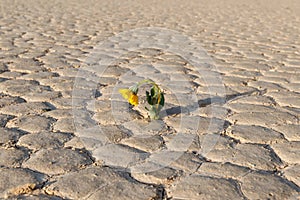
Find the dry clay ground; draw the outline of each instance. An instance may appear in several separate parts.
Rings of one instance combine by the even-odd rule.
[[[300,199],[300,127],[299,123],[300,105],[300,29],[300,2],[295,0],[279,1],[216,1],[181,1],[177,0],[155,1],[55,1],[16,1],[0,0],[0,199],[190,199]],[[117,92],[117,88],[126,86],[145,78],[151,78],[165,89],[166,105],[161,121],[148,121],[142,107],[130,108]],[[114,61],[99,68],[95,64],[107,61]],[[105,40],[105,45],[98,45]]]

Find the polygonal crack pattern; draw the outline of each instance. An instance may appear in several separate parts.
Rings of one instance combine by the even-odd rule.
[[[111,1],[74,1],[13,1],[3,0],[0,4],[0,31],[1,35],[0,48],[0,199],[11,199],[164,199],[297,199],[300,195],[300,136],[299,131],[300,101],[300,51],[298,3],[276,1],[272,4],[229,0],[200,4],[195,1],[164,1],[154,4],[150,1],[130,2],[121,0],[117,6]],[[195,65],[187,60],[200,52],[196,49],[190,52],[190,57],[183,57],[170,49],[172,43],[182,43],[182,53],[189,44],[175,37],[168,37],[163,30],[157,32],[145,31],[142,40],[158,43],[161,48],[143,48],[152,45],[144,43],[136,50],[130,51],[131,46],[126,46],[129,40],[139,36],[118,38],[99,56],[104,60],[115,60],[103,72],[86,65],[85,61],[100,43],[122,31],[131,30],[140,27],[159,27],[177,31],[197,41],[207,52],[214,62],[215,70],[211,71],[210,65],[203,65],[200,71],[195,70]],[[127,103],[118,98],[117,88],[129,85],[145,78],[149,78],[163,85],[166,98],[166,104],[162,119],[152,123],[145,119],[146,114],[142,106],[129,110]],[[224,86],[225,95],[211,94],[218,86],[206,81],[219,76]],[[194,94],[197,99],[196,104],[191,104],[189,94]],[[109,48],[119,49],[116,55],[110,53]],[[77,82],[76,93],[72,92]]]

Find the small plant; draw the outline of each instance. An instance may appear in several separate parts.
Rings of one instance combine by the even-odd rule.
[[[148,79],[146,79],[141,81],[127,89],[119,89],[119,93],[123,96],[123,98],[127,100],[131,105],[136,106],[138,105],[138,96],[137,96],[139,88],[140,87],[145,84],[150,84],[152,85],[150,89],[150,91],[146,91],[146,99],[149,105],[149,107],[145,107],[145,108],[148,112],[149,117],[152,119],[159,119],[159,114],[164,105],[165,99],[164,100],[164,95],[162,91],[159,87],[155,82]]]

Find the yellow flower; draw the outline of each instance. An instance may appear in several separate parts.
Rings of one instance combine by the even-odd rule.
[[[128,89],[119,89],[119,93],[123,96],[123,98],[127,100],[130,104],[134,106],[138,105],[138,98],[137,94],[135,94],[132,90]]]
[[[129,103],[133,105],[134,106],[138,105],[138,96],[137,95],[133,93],[130,97],[129,99]]]

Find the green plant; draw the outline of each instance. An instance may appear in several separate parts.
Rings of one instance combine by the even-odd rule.
[[[133,86],[127,89],[119,89],[119,91],[123,97],[124,98],[132,105],[134,106],[138,105],[138,98],[137,94],[140,87],[145,84],[150,84],[152,85],[150,89],[150,91],[146,91],[146,99],[149,105],[149,107],[146,106],[145,108],[148,112],[149,117],[152,119],[158,119],[160,118],[159,114],[164,105],[165,101],[164,94],[160,88],[154,81],[147,79],[146,79],[139,82]]]

